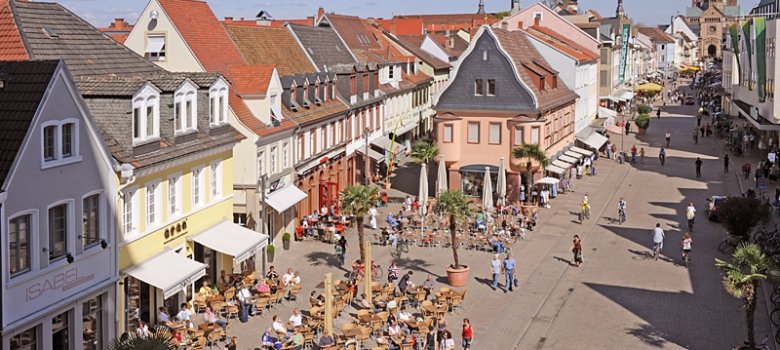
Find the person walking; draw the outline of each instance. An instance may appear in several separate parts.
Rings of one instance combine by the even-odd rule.
[[[629,135],[630,133],[630,129],[631,125],[630,121],[626,121],[625,124],[625,131],[626,135]]]
[[[698,143],[699,138],[697,129],[694,127],[692,135],[693,139],[695,144],[699,144]]]
[[[701,178],[702,177],[701,172],[701,168],[703,163],[699,156],[695,162],[696,172],[696,176],[697,178]]]
[[[661,108],[659,107],[656,113],[658,119],[660,119],[661,113]]]
[[[507,252],[505,258],[503,262],[503,268],[505,276],[505,284],[504,291],[505,293],[513,291],[514,279],[514,274],[516,265],[516,261],[512,256],[511,252]]]
[[[637,149],[635,145],[634,144],[630,150],[631,154],[631,163],[634,164],[636,163]]]
[[[747,161],[743,164],[742,168],[744,179],[748,179],[751,173],[751,165],[749,161]]]
[[[377,213],[378,215],[377,208],[374,206],[373,206],[369,209],[370,221],[369,221],[371,229],[377,229],[377,217],[376,219]]]
[[[669,130],[667,130],[665,134],[666,146],[668,148],[670,146],[671,134]]]
[[[688,222],[688,227],[690,232],[694,232],[693,231],[696,210],[693,203],[691,201],[686,209],[686,218]]]
[[[388,268],[388,283],[393,283],[397,280],[399,279],[399,270],[398,268],[395,260],[393,260]]]
[[[583,247],[582,246],[582,242],[578,235],[574,235],[573,239],[573,243],[572,252],[574,256],[574,265],[575,267],[579,267],[583,261],[582,252]]]
[[[462,342],[463,350],[470,349],[472,341],[473,341],[474,334],[473,333],[473,329],[469,319],[467,318],[463,318]]]
[[[665,163],[666,155],[665,149],[662,147],[661,146],[659,153],[659,159],[662,166],[663,167]]]
[[[491,260],[492,285],[492,289],[495,291],[498,287],[498,280],[501,272],[502,266],[499,254],[495,254],[493,260]]]
[[[639,154],[640,152],[640,162],[644,164],[645,151],[644,147],[640,147]]]
[[[690,253],[692,249],[692,239],[689,232],[685,232],[682,239],[682,247],[683,251],[682,258],[687,268],[687,264],[690,260]]]
[[[342,245],[337,243],[334,247],[337,260],[339,266],[343,266],[345,261],[345,253]]]
[[[665,235],[664,231],[660,228],[660,223],[657,223],[656,226],[653,231],[653,251],[655,252],[657,248],[658,254],[660,254],[663,248],[663,244]]]
[[[730,159],[728,154],[725,154],[724,157],[724,173],[728,173],[729,169],[729,161]]]

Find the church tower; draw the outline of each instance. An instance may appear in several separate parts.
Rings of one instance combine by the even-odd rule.
[[[485,14],[485,7],[484,0],[480,0],[479,2],[479,6],[477,14]]]
[[[616,17],[618,18],[625,17],[625,14],[623,6],[623,0],[618,0],[617,2]]]

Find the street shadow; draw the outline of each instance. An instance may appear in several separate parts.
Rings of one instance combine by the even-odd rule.
[[[560,262],[564,262],[568,264],[570,266],[574,266],[574,263],[570,260],[561,257],[555,256],[553,258],[558,261]]]
[[[483,285],[487,286],[488,288],[492,288],[492,279],[478,277],[474,277],[474,280]],[[499,289],[501,285],[501,280],[499,277]]]
[[[315,266],[327,265],[328,266],[337,268],[345,272],[350,272],[344,267],[339,265],[335,254],[328,253],[324,252],[309,252],[305,256],[310,265]]]
[[[425,260],[406,257],[402,257],[400,258],[396,258],[395,261],[398,267],[405,270],[411,270],[417,272],[421,272],[426,274],[430,274],[438,279],[444,277],[446,282],[446,277],[436,273],[432,272],[427,268],[431,266],[431,264]]]
[[[664,339],[664,334],[659,332],[651,326],[646,324],[644,324],[637,327],[626,329],[626,333],[633,336],[637,338],[644,343],[652,347],[657,348],[662,348],[669,342]]]

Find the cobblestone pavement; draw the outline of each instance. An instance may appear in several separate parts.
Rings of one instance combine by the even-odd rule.
[[[468,294],[463,311],[447,314],[449,326],[459,345],[462,318],[470,317],[475,329],[474,349],[729,349],[740,344],[746,333],[740,302],[725,293],[713,259],[719,255],[716,249],[725,232],[720,225],[709,222],[700,214],[695,227],[692,265],[690,269],[679,266],[681,251],[681,223],[685,223],[684,208],[692,200],[697,209],[703,207],[705,197],[716,194],[735,195],[739,193],[737,178],[738,166],[732,164],[732,172],[723,174],[720,141],[714,138],[704,138],[695,146],[690,135],[696,121],[693,106],[668,106],[660,120],[653,118],[646,135],[627,135],[624,140],[626,150],[634,144],[647,150],[647,159],[632,166],[601,158],[597,163],[598,175],[577,181],[575,193],[564,194],[553,200],[549,209],[542,209],[541,227],[513,246],[521,285],[515,292],[491,291],[489,265],[491,253],[460,249],[461,261],[471,266]],[[295,306],[308,311],[308,295],[313,289],[321,293],[324,274],[332,271],[335,278],[344,278],[348,270],[337,266],[332,245],[313,241],[293,242],[290,251],[278,251],[274,264],[280,272],[291,266],[302,274],[303,288],[299,301],[287,302],[244,324],[232,321],[228,334],[239,336],[239,349],[255,349],[264,329],[270,326],[274,314],[286,320]],[[419,285],[430,272],[436,279],[438,288],[446,285],[445,266],[452,262],[451,249],[414,247],[397,261],[402,274],[409,270],[415,271],[413,281]],[[400,167],[390,196],[400,199],[406,192],[417,193],[418,165]],[[657,261],[648,258],[652,240],[650,232],[655,223],[661,223],[667,234],[662,258]],[[579,269],[571,266],[571,238],[575,233],[584,238],[585,262]],[[594,216],[580,225],[574,214],[584,193],[589,195]],[[660,166],[657,155],[666,130],[672,131],[672,142],[665,167]],[[622,225],[613,224],[611,219],[617,215],[617,201],[621,196],[628,201],[628,221]],[[770,334],[766,312],[759,310],[756,321],[758,341]],[[373,246],[374,260],[386,268],[391,260],[389,247]],[[358,258],[357,236],[354,230],[348,234],[347,262]],[[694,162],[697,156],[704,161],[703,178],[695,179]],[[344,316],[336,321],[336,329],[350,318]],[[388,210],[398,211],[398,203],[393,203]],[[382,208],[379,217],[384,218],[387,209]],[[611,135],[611,139],[619,143],[619,136]]]

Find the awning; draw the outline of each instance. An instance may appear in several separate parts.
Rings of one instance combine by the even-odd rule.
[[[580,133],[582,135],[577,135],[577,139],[587,145],[597,150],[601,148],[608,140],[606,137],[600,134],[589,128],[585,130],[589,132]],[[571,151],[575,153],[582,154],[582,152]]]
[[[551,164],[556,167],[558,167],[564,169],[564,170],[569,168],[573,165],[572,164],[559,160],[555,159],[557,160],[552,161]]]
[[[382,136],[371,142],[375,145],[381,148],[391,152],[394,154],[397,154],[401,152],[401,147],[400,143],[396,142],[395,143],[386,136]]]
[[[282,213],[308,196],[302,191],[294,185],[291,185],[275,191],[267,196],[266,203],[275,209],[277,212]]]
[[[627,101],[633,99],[635,95],[634,92],[630,91],[624,91],[620,96],[620,98]]]
[[[579,163],[579,161],[578,159],[567,154],[565,154],[558,157],[558,160],[560,160],[568,163],[575,164],[575,165]]]
[[[780,130],[780,124],[775,124],[766,119],[765,117],[759,114],[757,109],[750,104],[744,101],[737,99],[732,100],[732,102],[737,108],[738,113],[751,123],[756,129],[763,131],[776,130]]]
[[[566,156],[571,157],[577,160],[584,158],[584,156],[583,155],[576,152],[570,151],[572,150],[568,150],[564,152],[564,156]]]
[[[617,116],[617,111],[612,110],[604,107],[599,107],[598,110],[598,114],[599,118],[604,118],[611,117],[616,118]]]
[[[232,256],[235,264],[238,264],[254,255],[255,251],[264,247],[268,241],[268,236],[246,228],[232,222],[225,220],[214,226],[195,236],[191,237],[192,240],[202,245],[225,254]]]
[[[165,41],[164,37],[149,37],[147,46],[145,49],[145,53],[160,53],[163,49],[165,45]]]
[[[564,173],[567,171],[564,169],[553,165],[548,165],[545,169],[546,171],[559,175],[565,174]]]
[[[570,150],[571,151],[582,154],[589,157],[593,155],[595,153],[592,151],[588,150],[574,146],[575,147],[571,147]]]
[[[620,127],[615,125],[608,125],[610,126],[605,126],[605,128],[608,132],[616,134],[623,134],[623,128]]]
[[[622,100],[615,96],[610,95],[608,96],[603,96],[599,98],[603,100],[606,99],[607,99],[611,100],[616,103],[623,102]]]
[[[167,250],[161,254],[129,269],[125,273],[138,279],[163,291],[164,298],[166,299],[190,285],[206,274],[206,265],[202,263],[190,259],[172,250]]]
[[[368,154],[370,158],[382,164],[385,160],[385,155],[382,154],[370,148],[368,150]],[[360,153],[362,155],[365,151],[364,147],[360,147],[356,149],[356,152]]]
[[[560,180],[550,177],[545,177],[535,182],[535,184],[541,184],[554,185],[559,183],[561,181]]]

